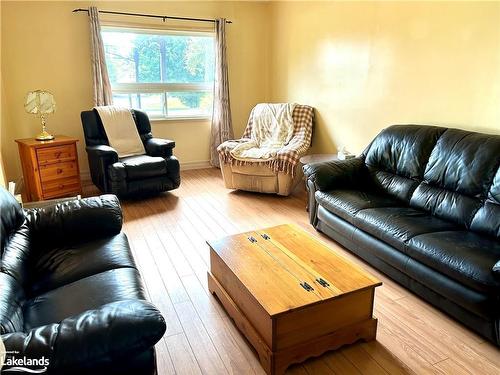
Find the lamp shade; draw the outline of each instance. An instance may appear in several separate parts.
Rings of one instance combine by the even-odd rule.
[[[38,115],[42,115],[51,114],[55,112],[56,108],[56,104],[53,96],[50,92],[42,90],[35,90],[37,91],[32,91],[27,94],[24,107],[27,113]]]

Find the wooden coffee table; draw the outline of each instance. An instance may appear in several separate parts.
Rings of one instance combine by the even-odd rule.
[[[217,296],[237,326],[257,351],[261,364],[268,374],[282,374],[289,365],[354,342],[360,339],[368,341],[376,338],[377,319],[372,316],[375,289],[381,282],[306,232],[293,225],[283,225],[235,235],[209,242],[211,269],[208,273],[209,290]]]

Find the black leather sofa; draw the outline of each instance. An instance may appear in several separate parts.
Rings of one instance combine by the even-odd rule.
[[[91,176],[93,182],[102,192],[114,194],[121,198],[132,198],[176,189],[180,184],[180,173],[179,162],[173,154],[174,141],[152,137],[150,121],[146,113],[136,110],[131,111],[147,155],[142,155],[119,158],[118,153],[110,146],[100,118],[98,112],[94,109],[89,111],[82,111],[81,116]]]
[[[500,136],[490,135],[432,126],[396,125],[383,130],[359,157],[349,160],[304,165],[304,169],[309,193],[309,212],[312,225],[415,293],[460,321],[495,344],[500,344]]]
[[[13,366],[12,359],[22,361],[22,357],[39,362],[32,366],[24,366],[32,370],[41,369],[48,363],[48,374],[156,374],[156,367],[154,345],[164,334],[166,327],[164,319],[158,310],[145,299],[145,293],[125,234],[121,232],[122,216],[119,202],[115,196],[109,195],[66,202],[44,208],[23,210],[11,194],[0,187],[0,247],[1,251],[0,276],[0,335],[9,353],[6,358]]]

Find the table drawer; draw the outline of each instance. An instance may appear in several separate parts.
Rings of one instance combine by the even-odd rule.
[[[74,145],[70,144],[71,145],[65,145],[43,148],[37,149],[36,153],[37,153],[38,164],[41,165],[71,160],[76,158],[76,151]]]
[[[63,162],[52,164],[40,165],[40,176],[42,183],[55,180],[76,176],[78,175],[78,167],[76,161],[71,161],[69,162]]]
[[[63,179],[51,181],[43,184],[43,195],[44,199],[49,199],[66,196],[71,194],[75,195],[81,193],[80,188],[80,182],[78,177],[72,177]]]

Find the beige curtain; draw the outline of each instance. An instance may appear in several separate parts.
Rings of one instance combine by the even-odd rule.
[[[234,138],[232,125],[229,92],[228,70],[226,52],[226,39],[225,30],[226,22],[225,18],[220,18],[216,20],[216,40],[215,63],[214,101],[213,106],[213,114],[211,128],[210,161],[212,166],[219,167],[220,165],[217,151],[217,147],[226,140]]]
[[[88,12],[89,16],[91,37],[91,59],[93,75],[94,101],[94,106],[99,106],[112,105],[113,103],[111,85],[109,79],[108,72],[105,60],[105,55],[101,32],[98,9],[95,7],[90,7]]]

